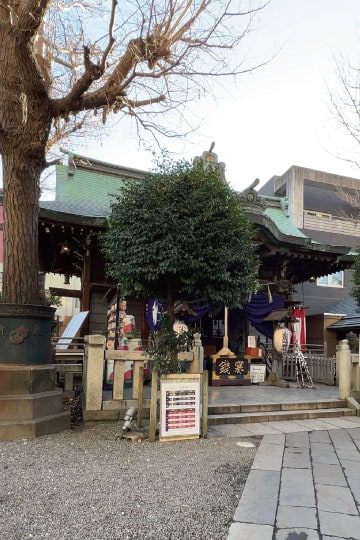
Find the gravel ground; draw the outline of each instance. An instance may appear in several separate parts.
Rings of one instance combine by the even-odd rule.
[[[133,442],[116,438],[122,428],[118,421],[69,431],[32,440],[8,441],[0,442],[0,540],[46,539],[57,540],[134,540],[226,540],[228,530],[261,438],[254,437],[246,440],[256,445],[252,448],[238,446],[239,439],[219,437],[171,442]]]

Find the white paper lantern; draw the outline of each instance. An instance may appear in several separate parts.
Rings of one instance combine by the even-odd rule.
[[[275,329],[274,334],[273,341],[274,347],[277,352],[285,354],[288,351],[291,340],[292,333],[291,330],[286,327],[279,327]]]

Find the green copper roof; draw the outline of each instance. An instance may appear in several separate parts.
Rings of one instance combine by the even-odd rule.
[[[264,209],[264,214],[269,217],[281,232],[286,235],[303,238],[307,238],[307,236],[300,231],[289,216],[288,217],[282,208],[268,207]]]
[[[110,205],[112,200],[112,196],[118,193],[124,183],[124,179],[138,179],[145,174],[143,171],[117,166],[113,166],[99,161],[89,160],[80,156],[75,156],[69,160],[69,166],[57,165],[56,170],[56,199],[53,201],[41,201],[41,207],[45,209],[81,216],[96,217],[107,217],[110,213]]]
[[[84,169],[73,170],[71,175],[69,175],[69,168],[60,164],[56,170],[57,178],[56,198],[57,202],[65,203],[74,207],[77,213],[82,213],[82,209],[87,215],[98,216],[108,216],[110,209],[111,195],[117,193],[123,184],[123,180],[118,176],[110,175],[95,171],[84,170]]]

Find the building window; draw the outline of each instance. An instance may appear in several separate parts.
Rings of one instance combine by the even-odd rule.
[[[338,272],[331,274],[323,276],[317,279],[317,285],[319,286],[332,287],[343,287],[344,285],[344,275],[343,271],[338,271]]]

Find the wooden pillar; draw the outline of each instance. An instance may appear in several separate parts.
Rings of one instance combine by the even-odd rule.
[[[85,243],[86,247],[84,255],[83,263],[82,280],[82,311],[90,311],[90,291],[91,269],[91,259],[90,250],[91,240],[90,235],[87,235]],[[89,334],[89,324],[90,316],[86,318],[82,328],[83,334]]]

